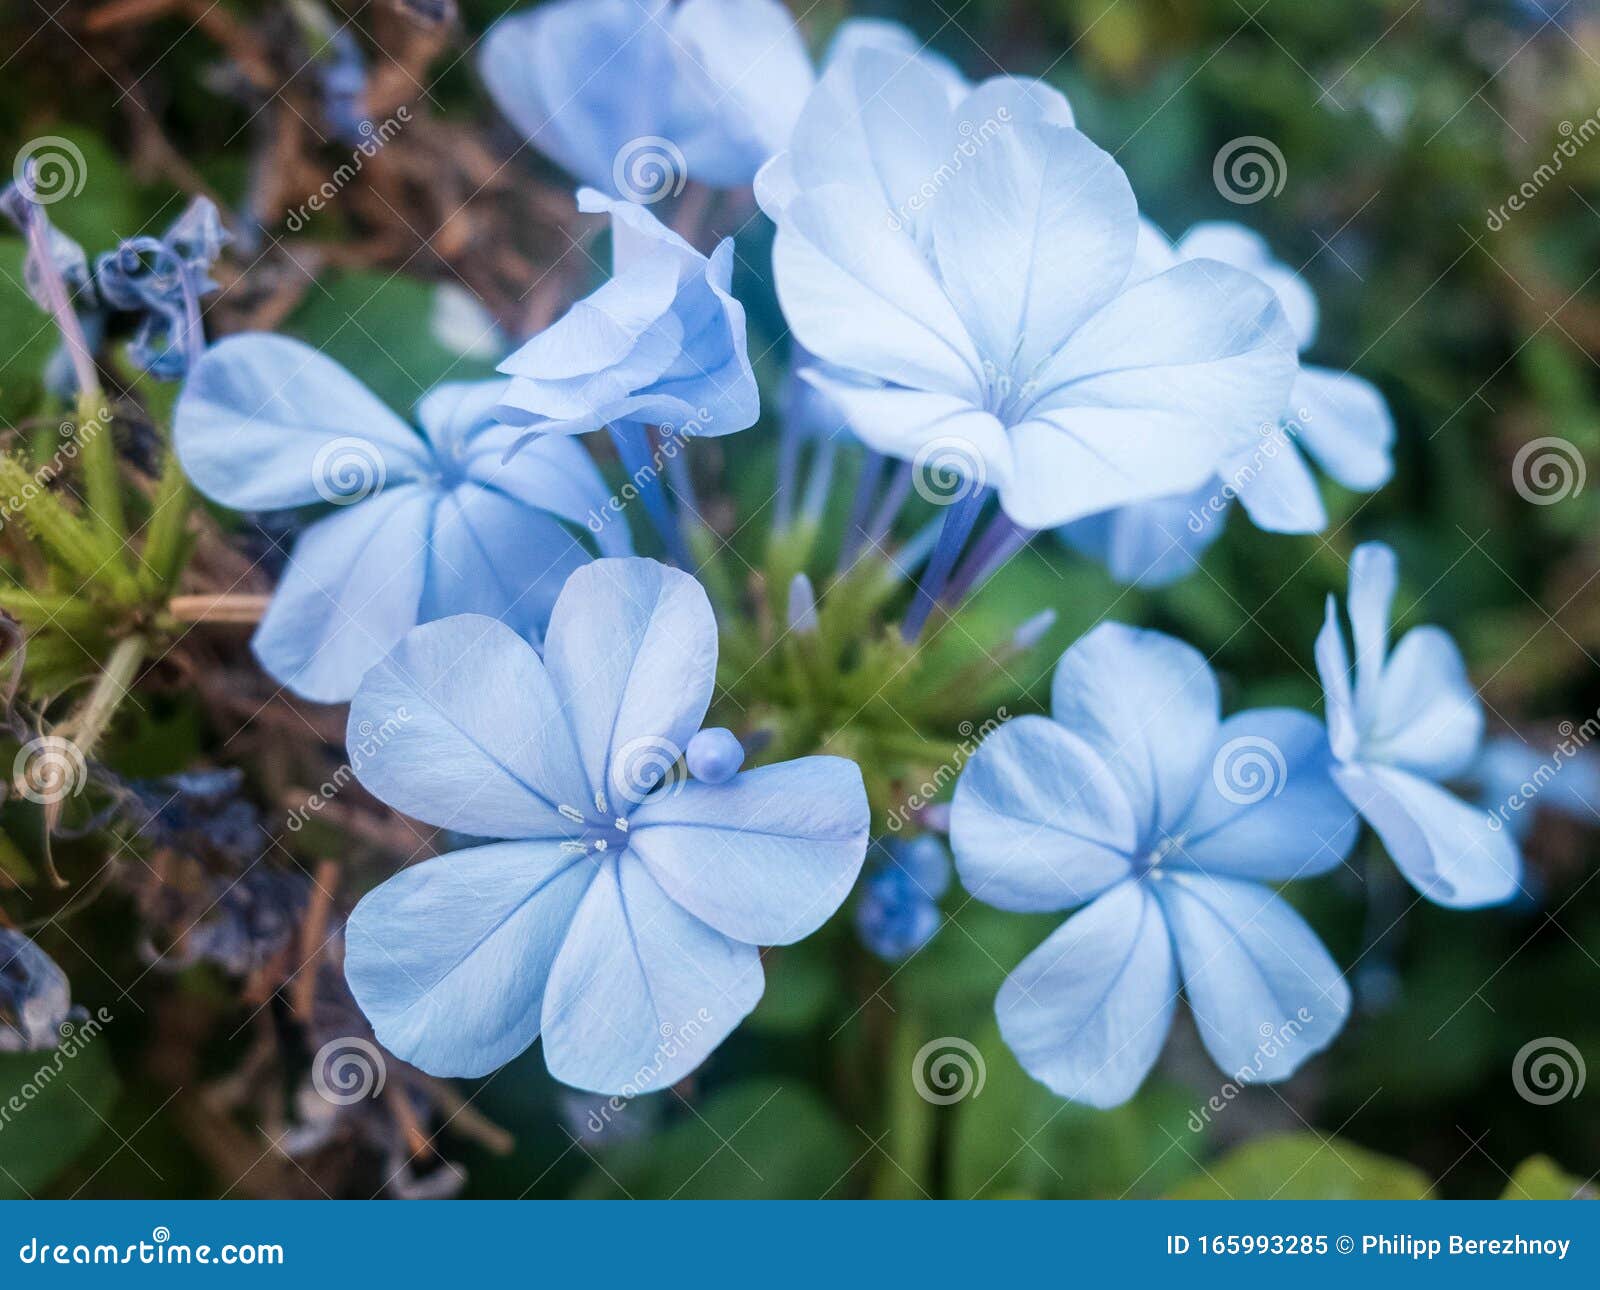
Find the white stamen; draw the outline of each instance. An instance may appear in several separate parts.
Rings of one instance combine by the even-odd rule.
[[[557,807],[559,813],[565,818],[574,823],[581,824],[585,822],[585,818],[582,813],[575,808],[565,804],[562,804]]]

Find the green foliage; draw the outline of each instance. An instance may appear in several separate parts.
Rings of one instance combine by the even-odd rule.
[[[117,1080],[102,1036],[86,1038],[68,1057],[66,1047],[53,1053],[0,1054],[0,1144],[0,1200],[35,1196],[108,1131],[106,1122],[117,1094]]]
[[[682,1114],[670,1128],[649,1139],[607,1155],[580,1192],[592,1198],[766,1199],[805,1196],[844,1195],[853,1161],[867,1145],[852,1134],[814,1093],[788,1081],[752,1080],[718,1092]]]
[[[1413,1166],[1334,1137],[1313,1133],[1290,1133],[1259,1138],[1206,1165],[1203,1172],[1172,1189],[1169,1196],[1180,1199],[1422,1199],[1432,1191],[1428,1178]]]

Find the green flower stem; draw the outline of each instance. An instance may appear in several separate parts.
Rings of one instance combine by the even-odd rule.
[[[938,1127],[933,1106],[919,1092],[913,1075],[924,1029],[915,1013],[902,1007],[894,1022],[886,1094],[886,1134],[880,1146],[884,1153],[871,1183],[873,1199],[921,1199],[934,1195],[932,1172]]]
[[[117,643],[89,695],[81,707],[67,718],[64,724],[74,743],[86,759],[91,756],[137,676],[146,654],[147,644],[141,636],[131,636]]]
[[[116,563],[126,572],[125,545],[128,534],[109,406],[97,388],[83,394],[78,403],[77,433],[85,485],[85,500],[91,525],[99,532],[107,549],[107,559]]]
[[[176,580],[187,554],[187,525],[192,495],[188,482],[175,453],[169,450],[148,523],[142,557],[141,577],[155,590],[171,586]]]
[[[34,630],[44,626],[58,626],[65,630],[76,632],[95,632],[106,626],[106,616],[103,609],[82,598],[60,592],[34,591],[20,587],[0,587],[0,608]]]

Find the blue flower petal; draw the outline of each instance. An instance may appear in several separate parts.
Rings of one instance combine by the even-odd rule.
[[[1119,583],[1157,589],[1182,579],[1198,567],[1200,558],[1224,532],[1229,508],[1214,479],[1193,492],[1150,500],[1089,516],[1056,529],[1057,535],[1073,549],[1104,564],[1111,577]]]
[[[1095,751],[1082,738],[1045,718],[1025,715],[1009,721],[987,737],[963,770],[952,802],[950,836],[958,873],[968,891],[991,906],[1020,911],[1058,910],[1083,903],[1131,874],[1129,858],[1138,840],[1135,819],[1123,789]]]
[[[1047,527],[1126,503],[1196,489],[1214,474],[1224,456],[1255,444],[1261,425],[1276,424],[1297,368],[1291,339],[1275,298],[1260,282],[1210,261],[1188,262],[1124,291],[1081,326],[1037,372],[1038,398],[1012,432],[1017,465],[1012,486],[1001,493],[1008,515],[1031,527]]]
[[[585,566],[570,577],[554,608],[545,643],[545,663],[562,699],[591,792],[603,794],[607,813],[623,813],[642,800],[679,759],[702,722],[713,692],[717,654],[716,624],[704,589],[689,575],[647,559],[604,559]]]
[[[838,185],[854,189],[880,227],[904,228],[912,241],[926,241],[925,202],[916,198],[948,162],[949,96],[937,70],[921,58],[908,58],[903,51],[859,44],[833,59],[798,117],[789,146],[789,166],[803,191]]]
[[[580,541],[549,516],[493,490],[467,483],[444,494],[436,501],[427,557],[428,572],[418,621],[430,621],[458,614],[476,613],[500,619],[535,644],[541,640],[554,604],[569,575],[590,559]]]
[[[1008,96],[1019,114],[1026,99],[1013,84],[980,89],[956,110],[946,150],[958,153],[964,141],[973,153],[929,202],[940,279],[981,353],[1020,372],[1030,372],[1055,353],[1076,329],[1113,297],[1128,276],[1135,248],[1137,205],[1127,179],[1115,161],[1077,130],[1007,111],[1006,119],[997,116]]]
[[[580,813],[590,809],[590,795],[562,702],[533,647],[502,622],[476,615],[461,615],[418,627],[366,675],[350,706],[350,741],[382,741],[371,755],[351,756],[358,776],[370,792],[396,809],[437,826],[480,837],[563,839],[574,835],[577,826],[560,812],[562,805]]]
[[[1324,623],[1315,641],[1315,662],[1324,691],[1326,714],[1330,743],[1337,757],[1345,761],[1354,756],[1359,744],[1354,697],[1351,681],[1352,667],[1338,615],[1336,598],[1330,595],[1326,602]]]
[[[1055,720],[1093,747],[1124,786],[1142,837],[1148,841],[1154,829],[1173,833],[1211,765],[1205,751],[1212,747],[1218,726],[1220,700],[1216,680],[1204,656],[1187,644],[1157,632],[1143,631],[1115,623],[1103,623],[1073,644],[1061,657],[1052,684],[1052,710]]]
[[[1407,880],[1426,898],[1452,908],[1473,908],[1505,902],[1519,890],[1522,866],[1516,842],[1508,831],[1494,827],[1491,816],[1416,774],[1392,767],[1357,763],[1337,767],[1333,774],[1348,798],[1372,827]]]
[[[1135,1093],[1159,1055],[1169,1031],[1179,990],[1171,943],[1160,908],[1142,883],[1121,883],[1068,920],[1009,975],[996,998],[996,1013],[1002,1035],[1026,1071],[1063,1097],[1102,1109],[1120,1105]]]
[[[590,860],[563,852],[557,843],[515,841],[464,850],[410,867],[363,897],[345,926],[345,969],[352,992],[385,1048],[423,1070],[438,1076],[479,1076],[498,1068],[527,1048],[539,1033],[546,982],[569,927],[597,871]]]
[[[227,338],[206,351],[192,367],[174,412],[174,443],[184,470],[202,492],[222,504],[241,510],[271,510],[345,499],[349,484],[366,491],[418,478],[428,470],[429,454],[422,439],[342,367],[303,343],[277,335],[249,334]],[[360,478],[343,479],[345,469]]]
[[[786,210],[772,250],[778,293],[788,325],[806,348],[822,359],[880,379],[935,392],[961,396],[968,404],[981,405],[983,364],[970,334],[912,239],[892,228],[884,210],[871,195],[838,184],[803,192]]]
[[[1303,365],[1291,393],[1291,414],[1300,424],[1300,438],[1322,469],[1344,486],[1357,491],[1372,492],[1387,483],[1393,472],[1392,447],[1395,436],[1394,422],[1383,396],[1368,382],[1355,375]]]
[[[591,536],[603,556],[627,556],[634,552],[627,524],[621,521],[610,490],[591,457],[580,444],[562,435],[541,435],[508,454],[523,436],[517,428],[493,423],[474,432],[461,447],[461,468],[466,478],[490,490],[580,527]]]
[[[863,17],[850,17],[840,23],[829,43],[823,62],[825,73],[836,63],[852,58],[857,50],[867,49],[898,56],[902,64],[915,63],[938,79],[950,103],[959,102],[969,91],[970,87],[966,79],[949,59],[938,53],[902,23],[889,20]]]
[[[1199,790],[1179,828],[1184,844],[1163,864],[1198,868],[1210,874],[1277,882],[1326,872],[1339,864],[1354,846],[1358,832],[1357,816],[1332,778],[1333,757],[1323,725],[1309,714],[1289,709],[1256,709],[1230,716],[1219,728],[1209,756],[1210,773],[1202,778]]]
[[[1254,524],[1265,531],[1284,533],[1316,533],[1327,527],[1327,515],[1315,480],[1302,457],[1281,426],[1275,425],[1258,443],[1224,460],[1218,471],[1221,480],[1231,486]]]
[[[1319,309],[1314,295],[1301,276],[1273,256],[1265,239],[1241,224],[1220,221],[1207,221],[1194,224],[1178,242],[1174,252],[1181,260],[1210,259],[1249,273],[1265,282],[1279,298],[1299,349],[1307,349],[1315,337]]]
[[[614,173],[628,143],[669,134],[668,109],[675,81],[675,66],[664,23],[670,8],[666,0],[560,0],[502,18],[484,35],[478,69],[498,107],[534,146],[586,183],[616,192]]]
[[[1192,1011],[1207,1051],[1228,1077],[1244,1082],[1284,1080],[1337,1035],[1350,1011],[1351,993],[1339,970],[1315,934],[1285,901],[1260,884],[1186,874],[1172,875],[1155,885],[1156,894],[1167,916]]]
[[[723,785],[677,784],[646,800],[630,818],[629,847],[673,900],[723,935],[754,945],[785,945],[811,934],[837,910],[854,884],[865,856],[870,812],[860,772],[854,763],[838,757],[812,756],[746,772]]]
[[[682,140],[689,175],[708,185],[727,187],[748,185],[762,163],[786,146],[814,80],[809,58],[791,11],[778,0],[687,0],[676,9],[671,38],[679,63],[674,95],[677,118],[696,125]]]
[[[1426,626],[1413,629],[1402,638],[1386,662],[1375,702],[1375,718],[1365,734],[1362,757],[1412,771],[1432,780],[1447,780],[1469,767],[1477,753],[1484,730],[1483,706],[1471,682],[1460,650],[1444,630]]]
[[[364,673],[418,622],[435,494],[415,484],[391,488],[316,522],[299,535],[280,577],[278,587],[251,643],[259,662],[278,681],[313,702],[342,703],[353,694]]]
[[[504,361],[498,369],[513,377],[497,410],[503,419],[544,431],[582,433],[627,419],[667,426],[698,436],[723,435],[750,427],[759,416],[759,398],[748,356],[744,309],[730,293],[733,245],[726,239],[709,258],[701,255],[642,207],[586,189],[578,193],[580,210],[609,212],[612,224],[615,276]]]
[[[544,995],[542,1026],[546,1061],[552,1075],[566,1084],[603,1093],[628,1095],[663,1090],[693,1071],[758,1002],[765,984],[758,950],[719,934],[672,901],[643,865],[606,858],[586,893],[552,971]]]
[[[1382,543],[1370,542],[1359,545],[1352,554],[1347,605],[1355,649],[1355,696],[1357,717],[1364,735],[1375,718],[1385,663],[1392,605],[1398,583],[1398,564],[1393,549]]]

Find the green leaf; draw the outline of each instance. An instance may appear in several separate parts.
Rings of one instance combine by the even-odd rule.
[[[1592,1184],[1563,1171],[1555,1161],[1544,1155],[1536,1155],[1525,1160],[1515,1169],[1501,1197],[1505,1200],[1543,1200],[1600,1199],[1600,1195]]]
[[[591,1197],[718,1199],[814,1199],[841,1195],[845,1178],[861,1148],[834,1115],[813,1093],[798,1084],[753,1080],[718,1092],[698,1108],[677,1108],[685,1115],[663,1133],[605,1157],[605,1172],[597,1172],[581,1191]]]
[[[1260,1137],[1238,1148],[1168,1193],[1176,1199],[1422,1199],[1432,1190],[1427,1177],[1408,1163],[1367,1150],[1340,1139],[1311,1133],[1291,1133]]]
[[[118,1091],[104,1037],[88,1021],[52,1053],[0,1054],[0,1200],[35,1196],[106,1132],[105,1122]]]
[[[383,272],[349,271],[322,281],[283,328],[346,367],[401,415],[408,415],[418,399],[438,382],[488,379],[494,375],[494,363],[458,356],[434,337],[430,324],[435,304],[435,285]]]

